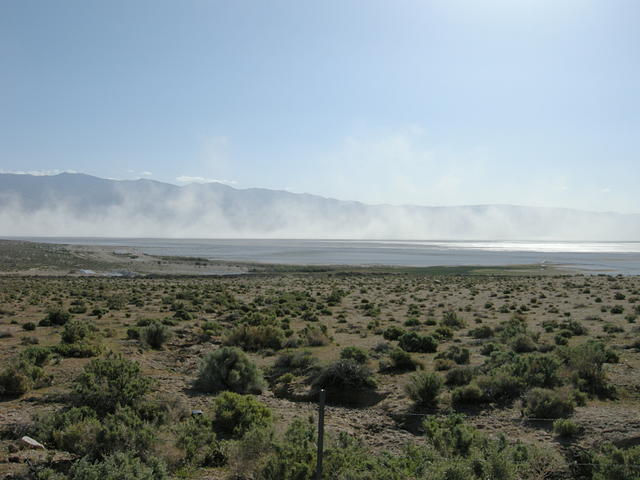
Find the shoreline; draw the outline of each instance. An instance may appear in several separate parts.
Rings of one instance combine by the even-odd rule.
[[[504,275],[508,276],[531,275],[585,275],[616,274],[611,272],[583,269],[572,265],[551,263],[504,265],[438,265],[428,266],[373,264],[302,264],[247,261],[233,261],[200,257],[167,255],[155,255],[143,252],[140,247],[124,245],[111,246],[43,243],[19,240],[0,240],[0,276],[60,276],[108,278],[194,276],[199,277],[268,274],[401,274],[428,275]]]

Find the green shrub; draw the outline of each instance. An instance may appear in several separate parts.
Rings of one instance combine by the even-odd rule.
[[[358,393],[374,389],[377,386],[372,373],[366,366],[359,364],[353,360],[349,359],[341,359],[329,365],[320,371],[313,382],[313,387],[316,392],[322,389],[326,390],[329,401],[338,401],[349,400],[350,395],[356,397]]]
[[[308,346],[322,346],[330,344],[330,340],[327,333],[327,329],[326,325],[306,325],[299,333],[300,337],[304,340],[304,343]]]
[[[553,432],[559,436],[563,438],[570,438],[576,436],[580,431],[580,427],[574,422],[568,419],[558,418],[553,423]]]
[[[405,330],[397,326],[391,326],[384,330],[383,334],[383,338],[390,341],[396,340],[405,333]]]
[[[86,321],[78,320],[72,320],[65,324],[63,331],[61,335],[62,342],[67,344],[74,343],[78,342],[85,339],[92,331],[91,327]]]
[[[452,345],[444,352],[439,353],[436,357],[436,359],[444,358],[445,359],[449,359],[460,365],[464,364],[468,364],[470,360],[470,353],[469,349],[456,345]]]
[[[260,474],[257,478],[264,480],[307,480],[312,478],[315,470],[316,454],[316,433],[312,423],[296,418],[291,424],[284,435],[284,440],[274,443],[274,452],[266,460],[264,465],[260,470]]]
[[[39,388],[50,384],[51,380],[51,376],[46,375],[43,369],[25,360],[20,360],[4,368],[0,373],[0,397],[15,397],[23,395],[34,388]]]
[[[411,354],[399,348],[395,348],[389,352],[389,359],[388,364],[381,364],[381,370],[391,370],[400,372],[403,371],[412,371],[422,367],[422,364],[418,361],[412,358]]]
[[[558,334],[554,336],[554,341],[556,345],[560,346],[564,346],[568,344],[568,338],[560,334]]]
[[[73,385],[73,391],[79,404],[88,406],[104,414],[114,412],[118,407],[133,406],[150,390],[151,380],[142,375],[138,364],[119,355],[111,352],[105,358],[92,360],[84,369]]]
[[[138,458],[129,453],[120,452],[106,457],[104,460],[93,463],[86,459],[82,459],[73,464],[69,472],[69,480],[163,480],[168,478],[165,466],[159,461],[150,462],[150,464],[145,464]]]
[[[525,402],[527,415],[536,418],[558,418],[565,417],[573,413],[574,409],[574,404],[572,398],[568,397],[565,392],[561,392],[554,390],[539,388],[534,388],[527,393]]]
[[[350,346],[343,348],[340,354],[340,359],[350,359],[355,361],[361,364],[366,364],[368,360],[368,356],[367,352],[363,349],[359,347],[355,346]]]
[[[225,437],[232,438],[242,438],[251,428],[267,427],[272,425],[272,416],[271,412],[267,407],[250,396],[226,391],[216,397],[213,404],[213,427],[216,432]]]
[[[34,416],[34,427],[33,436],[46,444],[52,444],[58,449],[81,455],[87,455],[94,451],[98,433],[102,427],[94,410],[88,407],[75,407],[63,410]]]
[[[95,445],[95,457],[101,457],[118,451],[127,452],[134,452],[138,455],[147,456],[151,448],[157,442],[157,431],[150,423],[143,420],[137,414],[131,407],[120,407],[113,413],[109,414],[101,420],[102,427],[98,434]]]
[[[566,348],[558,352],[559,357],[567,364],[572,373],[574,383],[580,390],[594,394],[609,395],[613,392],[608,385],[605,372],[603,367],[604,363],[611,363],[619,361],[617,355],[612,351],[606,348],[601,342],[589,341],[573,347]]]
[[[525,385],[523,380],[505,371],[499,370],[490,375],[479,377],[477,381],[478,386],[482,389],[484,397],[490,401],[502,403],[511,401],[520,396],[524,389]]]
[[[458,405],[477,405],[486,401],[483,390],[476,384],[475,383],[455,388],[452,392],[452,403]]]
[[[450,386],[460,386],[468,384],[473,378],[475,374],[475,369],[470,367],[455,367],[447,372],[445,376],[445,383]]]
[[[440,323],[444,326],[453,328],[457,329],[462,328],[466,325],[465,324],[464,320],[460,317],[453,311],[448,311],[444,313],[443,318]]]
[[[438,344],[435,338],[429,335],[423,336],[420,335],[415,332],[410,332],[402,335],[399,339],[399,347],[408,352],[417,352],[432,353],[436,351]]]
[[[577,321],[573,320],[566,321],[568,322],[563,322],[560,326],[564,329],[570,331],[572,335],[579,336],[588,334],[588,329],[584,325]]]
[[[270,325],[260,325],[256,326],[240,325],[233,330],[226,338],[224,343],[227,345],[240,347],[247,351],[258,351],[266,349],[278,350],[282,348],[284,344],[284,333],[281,328]]]
[[[431,372],[418,372],[411,376],[405,390],[407,394],[413,401],[416,406],[423,407],[432,407],[436,404],[438,395],[439,395],[443,385],[443,380],[438,374]]]
[[[455,414],[442,418],[427,418],[423,423],[426,438],[436,451],[446,459],[456,456],[467,456],[470,452],[473,446],[478,440],[479,435],[474,428],[469,426],[464,423],[464,417],[460,415]],[[457,477],[451,477],[453,480],[457,480]]]
[[[33,322],[27,322],[23,324],[22,327],[25,331],[32,331],[36,329],[36,324]]]
[[[537,348],[536,344],[529,334],[519,334],[511,340],[510,344],[512,349],[517,353],[526,353],[535,351]]]
[[[64,357],[77,358],[88,358],[98,356],[102,351],[101,345],[91,344],[84,342],[75,343],[67,344],[63,343],[50,347],[52,352]]]
[[[304,350],[300,351],[288,352],[282,354],[277,358],[269,372],[269,376],[272,380],[278,378],[285,374],[289,373],[300,376],[313,374],[312,372],[317,371],[319,361],[311,352]]]
[[[485,325],[474,329],[469,332],[472,337],[476,339],[484,339],[493,337],[494,333],[492,328],[488,326]]]
[[[50,358],[52,353],[51,349],[47,347],[37,346],[30,346],[21,351],[20,358],[25,361],[33,364],[37,366],[41,367],[47,364]]]
[[[59,308],[54,308],[49,310],[45,318],[40,321],[38,325],[45,326],[49,326],[54,325],[61,326],[67,323],[71,318],[71,314]]]
[[[201,361],[197,377],[194,383],[194,389],[210,393],[215,393],[226,390],[238,393],[260,393],[265,385],[262,373],[243,351],[235,347],[223,347],[215,351],[208,353]]]
[[[640,469],[640,446],[635,446],[625,449],[616,447],[610,444],[603,446],[601,452],[595,455],[594,461],[595,465],[592,478],[594,480],[637,480]]]
[[[161,349],[166,342],[171,338],[171,333],[168,327],[160,322],[156,320],[149,323],[147,326],[143,327],[139,333],[140,338],[153,349]]]

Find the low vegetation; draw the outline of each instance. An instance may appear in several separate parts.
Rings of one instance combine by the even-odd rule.
[[[321,389],[327,396],[324,479],[528,480],[562,478],[592,480],[637,478],[640,455],[632,440],[640,435],[637,419],[640,413],[639,342],[640,281],[637,277],[591,276],[505,276],[433,275],[429,272],[314,269],[305,272],[284,268],[253,276],[204,278],[44,278],[0,277],[0,475],[8,478],[45,480],[211,478],[221,479],[311,480],[315,470],[317,401]],[[46,445],[47,452],[20,448],[20,437],[27,435]]]

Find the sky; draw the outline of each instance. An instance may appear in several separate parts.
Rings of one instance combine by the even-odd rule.
[[[353,0],[291,1],[143,0],[3,0],[0,4],[0,171],[49,173],[73,171],[117,179],[147,178],[179,184],[202,181],[221,181],[237,188],[263,187],[373,203],[434,205],[510,204],[640,213],[640,28],[640,2],[633,0]]]

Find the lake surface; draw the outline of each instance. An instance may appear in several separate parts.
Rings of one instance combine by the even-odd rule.
[[[479,266],[533,264],[545,264],[562,266],[591,273],[616,273],[640,275],[640,242],[612,242],[492,241],[425,241],[347,240],[203,239],[115,238],[75,237],[20,237],[24,240],[54,243],[122,247],[131,247],[144,253],[156,255],[189,256],[218,260],[289,264],[326,265],[385,265],[408,266],[458,266],[475,265]]]

